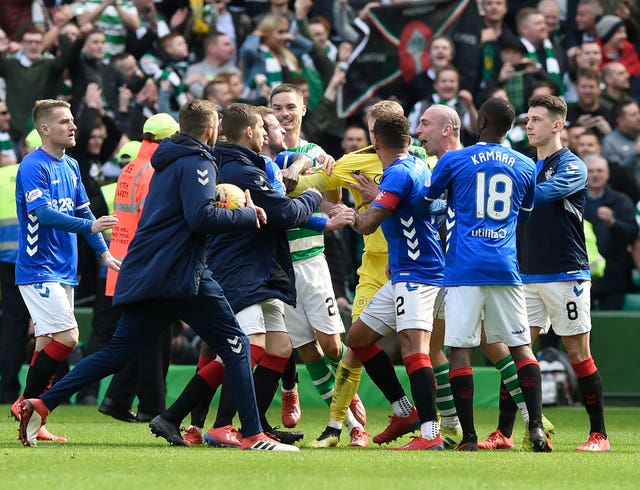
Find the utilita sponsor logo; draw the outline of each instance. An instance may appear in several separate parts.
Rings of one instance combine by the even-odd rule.
[[[473,237],[495,239],[502,239],[506,238],[507,233],[505,229],[501,229],[495,230],[483,228],[472,230],[471,235]]]

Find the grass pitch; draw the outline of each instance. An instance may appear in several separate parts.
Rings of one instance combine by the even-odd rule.
[[[191,448],[171,447],[162,439],[152,437],[146,425],[120,422],[98,413],[96,407],[61,406],[49,418],[48,427],[55,433],[67,436],[71,442],[65,444],[42,442],[35,448],[23,448],[16,438],[17,422],[3,416],[0,422],[0,488],[97,489],[159,489],[205,488],[228,489],[341,489],[486,488],[578,488],[583,489],[638,488],[640,484],[640,408],[607,408],[607,424],[612,450],[608,453],[587,454],[575,452],[573,448],[587,439],[588,417],[583,408],[547,408],[545,413],[558,429],[553,439],[553,453],[537,454],[519,451],[463,453],[453,452],[394,452],[373,444],[367,449],[348,448],[346,433],[339,448],[320,450],[305,447],[305,443],[317,437],[325,425],[328,409],[303,407],[303,417],[299,429],[305,432],[301,453],[260,453],[204,446]],[[497,409],[477,409],[476,424],[479,436],[483,437],[495,428]],[[371,408],[368,412],[368,431],[373,435],[385,428],[389,411]],[[523,427],[520,421],[514,433],[518,448],[523,434]],[[279,419],[279,411],[273,410],[270,415],[273,422]],[[0,406],[0,413],[9,414],[8,406]],[[407,436],[396,442],[407,442]]]

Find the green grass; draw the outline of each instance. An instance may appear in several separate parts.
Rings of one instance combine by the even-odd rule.
[[[41,442],[36,448],[23,448],[15,438],[17,424],[13,419],[2,417],[0,424],[0,488],[90,489],[95,488],[167,489],[196,488],[289,489],[502,488],[578,488],[583,489],[638,488],[640,476],[640,408],[608,408],[607,425],[613,451],[602,454],[575,453],[574,447],[586,440],[588,428],[587,416],[582,408],[548,408],[545,413],[555,425],[558,432],[553,438],[554,449],[552,454],[537,454],[518,451],[465,453],[447,452],[395,452],[373,445],[366,449],[339,448],[328,450],[316,450],[302,446],[301,453],[262,453],[213,448],[206,446],[191,448],[169,447],[163,439],[152,438],[145,424],[127,424],[99,414],[95,407],[61,406],[49,419],[48,427],[55,433],[66,435],[72,442],[65,444]],[[328,409],[305,408],[299,428],[306,432],[306,442],[318,435],[324,426]],[[495,409],[477,409],[476,426],[481,437],[493,430],[497,413]],[[385,427],[388,410],[372,409],[369,413],[368,431],[374,435]],[[523,428],[521,422],[515,432],[517,446],[521,441]],[[0,406],[0,413],[9,413],[8,406]],[[278,413],[273,411],[270,418],[277,420]]]

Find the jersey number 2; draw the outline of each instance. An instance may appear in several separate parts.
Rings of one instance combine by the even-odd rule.
[[[513,191],[513,181],[508,175],[500,173],[491,176],[487,185],[485,172],[480,172],[476,174],[476,218],[481,219],[487,217],[494,220],[499,221],[505,220],[509,215],[511,210],[511,199]]]

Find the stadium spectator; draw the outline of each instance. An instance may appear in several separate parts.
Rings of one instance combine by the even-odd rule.
[[[603,105],[611,110],[619,103],[635,100],[630,95],[630,77],[625,67],[621,63],[614,61],[604,65],[601,72],[605,88],[600,98]]]
[[[291,78],[302,75],[302,69],[298,57],[310,51],[313,45],[312,41],[300,35],[296,35],[288,32],[290,24],[286,17],[269,14],[262,19],[253,33],[249,35],[240,49],[240,56],[245,78],[249,87],[254,89],[262,75],[266,76],[266,84],[272,88],[284,82],[291,82]]]
[[[628,41],[626,27],[623,21],[619,17],[612,15],[606,15],[597,22],[596,29],[598,36],[598,40],[602,47],[603,59],[602,61],[603,65],[612,61],[618,61],[624,65],[627,71],[632,78],[640,75],[640,60],[632,43]]]
[[[598,0],[580,0],[577,4],[572,32],[567,37],[564,46],[570,50],[575,47],[579,47],[586,43],[595,42],[597,37],[596,25],[598,20],[603,15],[603,10],[602,6]],[[569,58],[572,55],[568,52]]]
[[[599,136],[603,137],[611,132],[614,121],[612,112],[602,107],[600,103],[600,96],[601,92],[600,83],[600,76],[598,72],[592,69],[580,68],[576,75],[576,83],[577,101],[568,105],[567,119],[567,124],[572,125],[577,122],[587,129],[592,129],[598,132]]]
[[[615,161],[608,162],[610,175],[609,184],[614,190],[619,191],[627,195],[634,204],[640,202],[640,185],[637,181],[632,169],[623,166],[619,163]],[[586,156],[591,154],[600,155],[602,151],[602,145],[599,137],[596,132],[589,130],[581,134],[578,138],[578,142],[576,154],[584,160]]]
[[[500,61],[501,67],[496,77],[489,80],[486,85],[489,90],[499,86],[505,89],[510,102],[514,105],[517,115],[526,111],[526,102],[536,85],[543,81],[554,82],[533,59],[526,57],[527,49],[518,37],[507,34],[503,34],[498,40]]]
[[[543,14],[549,38],[553,43],[560,46],[564,45],[565,34],[561,28],[561,10],[557,0],[542,0],[537,4],[537,9]]]
[[[133,81],[138,83],[130,88],[129,83],[119,91],[118,98],[118,108],[117,121],[120,128],[127,137],[132,140],[140,140],[142,137],[142,129],[145,121],[160,110],[160,96],[158,84],[153,78],[140,78]]]
[[[188,91],[183,79],[189,66],[187,44],[183,36],[176,32],[174,32],[161,39],[162,52],[159,60],[159,69],[155,71],[154,78],[158,81],[159,95],[159,101],[158,108],[159,112],[169,113],[176,116],[180,106],[193,98]]]
[[[241,74],[240,70],[233,64],[235,50],[235,46],[229,37],[225,34],[214,32],[207,34],[203,41],[204,56],[202,61],[191,65],[184,76],[183,81],[193,96],[197,98],[201,98],[203,89],[207,82],[213,80],[219,73],[236,73]]]
[[[586,158],[588,170],[588,189],[584,217],[592,223],[597,239],[598,249],[607,262],[604,276],[593,281],[592,295],[594,308],[604,310],[617,310],[622,309],[625,294],[631,290],[631,270],[633,266],[629,250],[638,237],[638,225],[635,218],[635,207],[628,196],[614,190],[608,185],[609,171],[606,159],[599,155],[593,155]]]
[[[23,29],[19,35],[20,51],[13,57],[0,56],[0,76],[5,79],[8,97],[6,101],[12,116],[10,130],[11,138],[15,143],[29,132],[31,112],[36,99],[53,98],[58,95],[58,88],[63,71],[69,60],[71,52],[71,41],[64,36],[60,37],[60,54],[56,59],[43,53],[43,30],[31,23]]]
[[[4,166],[5,165],[14,164],[18,162],[14,147],[9,133],[11,117],[7,103],[2,99],[0,99],[0,164]]]
[[[577,99],[577,95],[575,86],[576,80],[576,74],[579,69],[590,69],[600,73],[602,54],[600,45],[594,41],[586,42],[568,51],[569,68],[565,74],[564,80],[565,88],[565,100],[569,103],[574,103]],[[604,86],[602,82],[600,82],[601,87]]]
[[[236,9],[230,11],[229,6],[232,0],[207,0],[207,4],[212,4],[216,13],[215,18],[215,30],[227,35],[231,39],[236,49],[234,53],[234,63],[238,62],[237,55],[239,49],[253,29],[253,24],[251,19],[247,14]]]
[[[352,125],[347,127],[344,133],[341,143],[341,147],[344,154],[351,153],[365,147],[369,144],[368,133],[361,125]]]
[[[482,0],[481,4],[484,15],[482,19],[483,23],[483,27],[481,33],[482,53],[483,57],[481,80],[481,87],[484,88],[484,83],[497,74],[501,68],[500,51],[498,40],[501,36],[515,35],[509,28],[504,21],[508,8],[506,0]]]
[[[431,61],[431,66],[425,71],[416,75],[412,80],[409,85],[407,94],[401,97],[404,106],[409,107],[413,107],[417,102],[425,99],[429,100],[435,93],[435,85],[438,72],[446,67],[451,66],[455,55],[455,47],[452,40],[446,36],[435,36],[432,40],[429,46],[429,57]],[[416,115],[419,117],[420,113]]]
[[[638,102],[632,101],[617,104],[614,110],[616,126],[614,130],[605,137],[602,141],[602,154],[608,161],[617,163],[622,166],[627,168],[634,175],[637,184],[640,184],[640,110]]]
[[[339,157],[343,153],[339,145],[344,133],[345,120],[337,115],[337,99],[340,88],[346,83],[346,75],[344,69],[341,65],[336,64],[334,70],[333,75],[325,89],[319,102],[313,112],[308,110],[302,120],[302,132],[307,139],[316,142],[335,158]]]
[[[577,144],[575,149],[568,148],[577,155],[580,159],[584,160],[587,155],[599,155],[601,152],[601,144],[599,134],[593,130],[586,130],[577,137]]]
[[[462,124],[461,132],[463,144],[468,143],[475,139],[478,133],[476,122],[477,122],[477,110],[474,104],[472,95],[469,91],[459,88],[459,71],[452,65],[447,65],[437,71],[433,86],[434,90],[432,95],[417,102],[413,107],[408,117],[410,122],[411,133],[415,134],[420,117],[425,110],[432,105],[437,104],[445,104],[455,109],[459,116]]]
[[[100,107],[113,114],[117,110],[118,100],[118,86],[117,75],[113,73],[114,67],[105,63],[106,36],[103,31],[93,30],[74,41],[72,53],[69,60],[68,68],[73,88],[71,102],[73,114],[79,114],[83,108],[82,102],[89,84],[93,83],[99,86],[103,100]]]
[[[222,79],[216,78],[205,85],[203,92],[203,97],[205,100],[209,100],[217,104],[220,112],[224,114],[224,109],[228,107],[233,101],[233,96],[230,90],[228,83]]]
[[[310,110],[314,110],[331,79],[334,74],[335,66],[335,61],[330,58],[326,49],[326,45],[323,47],[316,39],[310,28],[308,18],[309,13],[314,5],[313,0],[297,0],[294,4],[295,16],[295,23],[298,34],[307,39],[312,41],[312,45],[308,53],[304,53],[300,56],[300,60],[302,68],[302,76],[307,80],[309,87],[309,99],[305,102]]]
[[[290,24],[294,22],[295,18],[295,14],[289,7],[289,0],[267,0],[269,7],[269,9],[263,14],[253,18],[254,25],[259,25],[263,21],[266,16],[271,15],[282,17],[285,17]]]
[[[330,40],[331,32],[331,23],[324,17],[316,16],[310,18],[308,22],[310,32],[316,42],[325,53],[330,60],[337,61],[338,53],[338,47]]]
[[[136,59],[140,59],[146,53],[158,54],[160,49],[159,40],[168,35],[171,31],[163,16],[156,10],[156,6],[154,0],[130,0],[136,11],[136,15],[139,20],[139,25],[135,26],[129,23],[125,23],[126,31],[126,35],[125,50],[133,54]]]
[[[138,16],[138,11],[131,0],[85,0],[82,4],[82,10],[77,17],[77,23],[81,26],[91,23],[98,29],[109,35],[106,45],[105,59],[125,51],[126,45],[127,30],[135,31],[140,25],[140,20]]]
[[[566,69],[566,59],[565,54],[559,46],[553,43],[549,36],[545,21],[544,16],[539,10],[526,7],[518,11],[516,18],[517,28],[520,39],[527,49],[527,57],[532,59],[542,66],[544,70],[551,78],[555,83],[557,93],[563,93],[562,77]]]

